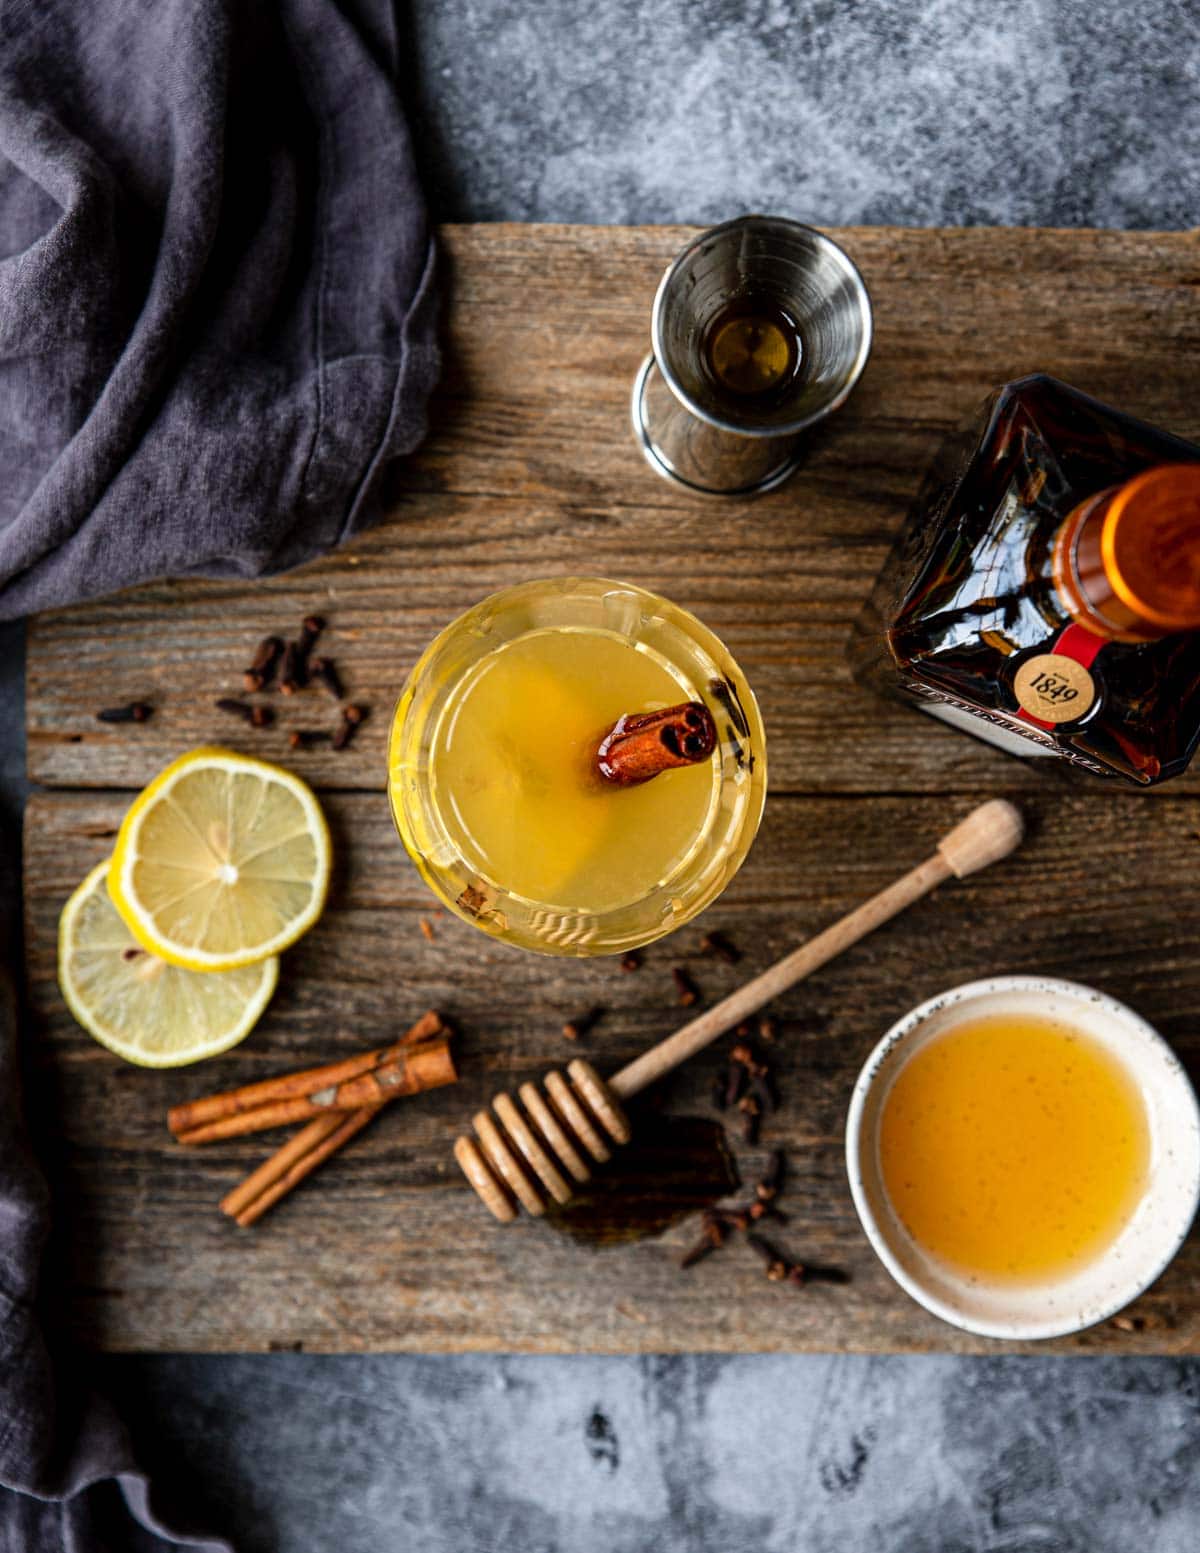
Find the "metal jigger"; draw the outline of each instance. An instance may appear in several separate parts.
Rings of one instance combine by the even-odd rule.
[[[751,215],[719,225],[699,235],[680,253],[663,276],[654,301],[651,326],[652,350],[636,377],[632,400],[633,431],[648,461],[658,473],[696,492],[746,496],[771,489],[789,476],[799,464],[798,435],[845,402],[866,364],[872,340],[871,302],[858,268],[839,246],[817,230],[783,218]],[[723,308],[742,297],[765,298],[780,307],[798,326],[801,360],[785,393],[758,403],[748,394],[742,406],[720,392],[706,369],[702,353],[707,331]]]

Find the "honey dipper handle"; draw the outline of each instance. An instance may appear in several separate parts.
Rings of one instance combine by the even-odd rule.
[[[1023,838],[1023,825],[1019,811],[1005,800],[992,800],[980,806],[941,840],[935,854],[739,989],[627,1065],[608,1080],[609,1087],[622,1099],[629,1099],[703,1048],[720,1034],[733,1027],[951,877],[962,877],[1010,854]]]

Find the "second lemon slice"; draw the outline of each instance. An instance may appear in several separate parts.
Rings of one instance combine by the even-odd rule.
[[[223,971],[261,961],[289,946],[317,920],[325,903],[330,869],[330,843],[325,819],[315,795],[303,781],[279,767],[220,748],[202,748],[183,756],[161,773],[136,799],[121,824],[107,881],[112,901],[139,943],[165,960],[198,971]]]
[[[82,1026],[112,1052],[139,1066],[173,1067],[225,1052],[248,1034],[264,1010],[276,986],[279,964],[276,958],[226,973],[201,976],[167,963],[138,945],[117,913],[106,889],[108,862],[94,868],[63,908],[59,932],[59,983],[67,1005]]]

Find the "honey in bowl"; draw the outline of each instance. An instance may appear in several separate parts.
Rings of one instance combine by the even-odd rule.
[[[955,1275],[986,1283],[1049,1283],[1070,1276],[1100,1258],[1126,1227],[1146,1192],[1151,1162],[1150,1126],[1139,1088],[1124,1066],[1097,1039],[1062,1021],[1016,1013],[975,1018],[950,1028],[917,1049],[900,1070],[883,1102],[878,1137],[880,1173],[892,1208],[917,1246]]]

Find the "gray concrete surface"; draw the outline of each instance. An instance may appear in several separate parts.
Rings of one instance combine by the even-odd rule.
[[[824,1357],[341,1359],[275,1355],[232,1362],[186,1358],[128,1360],[111,1367],[137,1417],[145,1456],[168,1487],[185,1462],[195,1472],[192,1504],[214,1524],[237,1529],[244,1553],[297,1549],[340,1553],[877,1553],[1196,1553],[1200,1369],[1172,1361]]]
[[[1200,1361],[1017,1359],[995,1361],[794,1357],[719,1359],[324,1358],[284,1354],[258,1357],[145,1357],[105,1361],[99,1377],[131,1416],[142,1452],[176,1502],[256,1553],[887,1553],[1190,1553],[1200,1546]],[[774,209],[819,223],[993,223],[1186,227],[1200,220],[1200,74],[1193,3],[1102,0],[933,0],[920,4],[850,0],[589,0],[412,0],[403,8],[414,42],[405,80],[435,209],[445,218],[620,222],[712,221],[748,208]],[[0,631],[0,714],[11,734],[21,727],[19,635]],[[11,736],[0,750],[0,780],[9,821],[21,796],[20,755]]]
[[[458,0],[407,0],[415,43],[408,89],[440,210],[456,219],[649,223],[720,220],[746,209],[772,210],[819,224],[994,224],[1141,227],[1195,225],[1200,187],[1200,72],[1195,5],[1185,0],[850,0]]]

